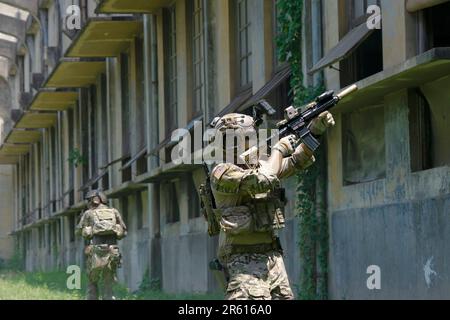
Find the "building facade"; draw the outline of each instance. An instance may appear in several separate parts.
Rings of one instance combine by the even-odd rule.
[[[335,109],[336,126],[328,133],[328,209],[330,234],[329,275],[329,296],[336,299],[441,299],[449,297],[449,265],[446,257],[448,238],[450,203],[449,105],[448,100],[450,73],[449,47],[450,43],[448,19],[444,19],[450,12],[450,3],[446,1],[324,1],[324,57],[312,70],[331,65],[325,72],[327,88],[338,89],[356,81],[359,87],[358,92]],[[379,5],[382,22],[381,29],[368,29],[365,22],[379,12],[373,11],[367,15],[365,8],[371,5]],[[371,266],[379,267],[381,289],[368,289],[367,280],[373,273]],[[338,45],[343,51],[334,51]],[[359,47],[350,51],[357,42]]]
[[[291,104],[289,80],[291,67],[277,60],[275,40],[277,27],[275,0],[161,0],[155,1],[93,0],[1,1],[0,28],[0,83],[2,128],[0,153],[1,171],[1,201],[0,254],[7,259],[15,251],[21,254],[27,271],[63,269],[71,264],[84,265],[83,240],[75,235],[75,226],[86,204],[83,198],[86,191],[99,188],[105,191],[112,205],[121,211],[129,230],[128,237],[121,241],[124,263],[118,277],[132,290],[137,290],[145,275],[160,282],[163,290],[169,292],[212,292],[218,289],[207,263],[215,256],[217,239],[208,237],[206,223],[201,215],[196,188],[205,178],[200,165],[177,165],[171,160],[176,144],[170,137],[177,127],[192,133],[204,130],[213,118],[231,112],[246,112],[247,107],[264,97],[279,110]],[[442,16],[449,13],[448,1],[384,0],[344,0],[334,1],[306,0],[304,4],[302,56],[306,85],[315,85],[323,79],[327,88],[337,90],[355,82],[361,90],[344,101],[333,111],[337,124],[327,135],[327,198],[330,234],[328,275],[329,297],[335,299],[368,298],[448,298],[447,230],[450,226],[446,213],[450,212],[450,176],[448,87],[450,74],[448,24]],[[284,182],[288,193],[287,226],[281,235],[291,282],[296,286],[300,277],[300,264],[298,221],[294,208],[296,177]],[[367,286],[367,267],[377,265],[381,271],[381,290],[369,290]],[[191,145],[193,158],[198,157],[201,146]],[[268,126],[283,116],[280,112],[266,121]],[[367,14],[367,8],[372,5],[381,10]],[[380,30],[376,25],[378,12],[382,20]]]
[[[196,188],[204,179],[204,169],[198,165],[177,165],[170,158],[176,144],[170,136],[177,127],[192,132],[200,126],[201,133],[215,116],[241,111],[259,99],[266,98],[274,105],[285,106],[289,104],[289,85],[290,67],[278,61],[276,53],[276,13],[274,1],[247,0],[219,1],[193,0],[170,1],[40,1],[36,4],[2,1],[17,8],[13,15],[23,14],[22,33],[17,35],[9,66],[17,71],[5,77],[12,95],[5,118],[11,125],[3,131],[0,155],[3,165],[11,170],[13,196],[10,205],[13,226],[10,230],[24,259],[26,271],[62,269],[71,264],[83,265],[83,240],[75,235],[74,228],[86,204],[83,197],[88,190],[99,188],[105,191],[112,205],[121,210],[129,230],[128,237],[121,242],[124,263],[119,272],[120,279],[132,290],[137,289],[145,275],[161,283],[163,290],[170,292],[209,292],[217,290],[216,282],[207,265],[215,256],[217,240],[208,236],[206,223],[201,215]],[[293,209],[293,190],[288,208],[288,227],[284,235],[290,255],[289,266],[293,282],[298,278],[295,219]],[[192,146],[192,155],[196,158],[202,146]],[[315,39],[316,51],[320,49],[321,42]],[[0,29],[4,27],[2,16]]]

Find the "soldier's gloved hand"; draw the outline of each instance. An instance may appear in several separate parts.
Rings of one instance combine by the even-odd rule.
[[[271,149],[275,150],[279,150],[283,157],[287,157],[291,155],[295,150],[296,147],[298,143],[298,140],[295,135],[289,135],[279,140],[277,144]]]
[[[335,121],[331,113],[327,111],[325,111],[318,116],[314,119],[313,119],[309,125],[310,130],[314,135],[319,136],[323,134],[327,129],[327,128],[331,127],[335,125]]]

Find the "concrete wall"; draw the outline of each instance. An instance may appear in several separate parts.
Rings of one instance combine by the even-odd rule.
[[[384,111],[383,134],[378,138],[384,140],[386,178],[345,186],[343,182],[343,114],[335,113],[336,125],[328,134],[328,189],[330,242],[329,267],[329,296],[333,299],[448,299],[450,295],[447,289],[450,283],[449,273],[450,263],[447,258],[450,203],[450,169],[447,155],[444,147],[439,147],[440,157],[444,158],[437,167],[417,172],[411,171],[410,132],[408,90],[402,90],[382,97]],[[382,1],[383,27],[383,60],[385,69],[402,63],[415,54],[415,16],[407,13],[401,1]],[[448,106],[446,98],[448,79],[444,78],[430,83],[420,85],[434,111],[432,117],[438,124],[446,118],[442,110]],[[332,44],[337,36],[335,6],[327,2],[325,13],[328,21],[325,26],[326,42]],[[366,283],[369,276],[366,269],[372,265],[379,266],[381,271],[381,290],[369,290]],[[326,71],[327,86],[334,89],[341,87],[333,71]],[[439,145],[445,140],[448,146],[448,136],[441,125],[434,129],[441,133],[436,141]],[[356,106],[356,109],[370,106]]]
[[[14,217],[11,199],[12,199],[12,187],[13,183],[12,176],[12,166],[0,166],[0,235],[0,259],[7,260],[11,258],[13,254],[13,240],[9,233],[13,230],[14,220],[13,222]]]
[[[331,224],[334,233],[331,249],[331,260],[330,269],[332,276],[330,283],[330,290],[333,299],[446,299],[450,297],[448,290],[450,283],[450,262],[448,258],[450,226],[450,195],[429,199],[375,207],[339,211],[333,212]],[[381,290],[368,290],[366,283],[369,276],[366,271],[370,265],[378,265],[381,270]]]

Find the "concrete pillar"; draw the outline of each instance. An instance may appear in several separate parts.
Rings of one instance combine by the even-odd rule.
[[[407,12],[406,10],[404,1],[399,1],[381,0],[382,18],[383,50],[383,60],[385,69],[401,63],[411,57],[416,55],[416,33],[415,16]],[[395,43],[395,50],[392,50],[391,44]]]
[[[232,99],[234,92],[232,82],[233,76],[232,71],[233,67],[232,54],[232,49],[230,36],[232,28],[230,24],[230,9],[231,1],[225,0],[218,0],[216,3],[216,16],[217,22],[216,35],[216,39],[218,39],[217,48],[217,77],[218,89],[217,96],[218,108],[217,112],[226,106]]]
[[[406,196],[406,186],[407,178],[410,172],[409,140],[408,95],[406,90],[402,90],[385,97],[385,116],[386,170],[386,201],[393,202],[402,201]]]
[[[327,54],[339,41],[339,19],[336,17],[339,17],[339,1],[323,1],[323,27],[324,33],[323,37],[324,45],[324,54]],[[340,75],[339,71],[328,68],[324,69],[325,84],[328,89],[332,90],[336,90],[340,88]]]
[[[253,88],[253,92],[256,92],[264,86],[270,79],[272,75],[273,67],[273,24],[272,20],[273,14],[273,0],[249,0],[249,17],[251,22],[250,31],[250,38],[252,49],[252,56]]]
[[[1,165],[0,168],[0,236],[0,259],[6,260],[11,258],[13,253],[13,238],[8,234],[13,230],[14,224],[13,205],[13,183],[12,166],[5,166]]]

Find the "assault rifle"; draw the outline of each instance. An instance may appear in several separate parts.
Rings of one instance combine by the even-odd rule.
[[[322,113],[329,110],[338,104],[346,96],[358,90],[357,85],[351,85],[336,95],[332,90],[324,93],[317,97],[314,102],[312,102],[301,108],[296,108],[292,106],[285,109],[284,114],[285,119],[277,123],[278,133],[279,140],[280,139],[287,136],[293,134],[304,143],[314,152],[320,144],[316,137],[312,133],[309,128],[309,126],[312,120]],[[264,114],[271,115],[275,114],[275,109],[265,100],[261,100],[253,106],[253,118],[254,116],[256,127],[262,123]],[[267,139],[267,145],[269,145],[274,137],[273,136]],[[300,111],[300,109],[304,109],[304,111]]]
[[[335,95],[334,91],[328,91],[316,98],[314,102],[306,105],[305,110],[302,112],[292,106],[285,109],[284,113],[285,119],[278,123],[277,127],[279,131],[279,139],[287,136],[293,134],[299,139],[313,152],[318,148],[320,144],[316,137],[312,133],[309,128],[311,121],[319,115],[335,106],[346,96],[358,90],[357,85],[352,85]],[[272,139],[271,137],[268,142]]]

